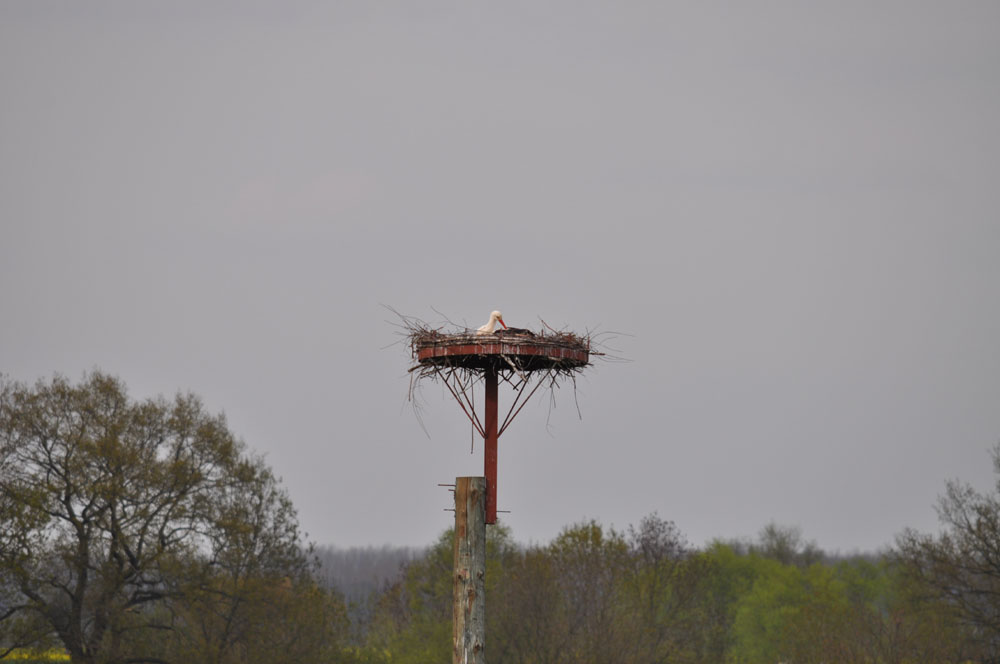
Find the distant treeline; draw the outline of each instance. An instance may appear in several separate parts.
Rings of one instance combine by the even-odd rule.
[[[673,524],[653,514],[621,533],[592,521],[571,525],[547,545],[519,547],[501,525],[488,530],[487,592],[487,650],[489,661],[504,663],[733,663],[758,664],[831,662],[869,664],[997,662],[1000,630],[964,613],[957,597],[964,592],[943,574],[935,579],[922,573],[942,542],[912,533],[902,535],[895,550],[855,556],[828,555],[802,537],[798,528],[768,524],[754,540],[717,541],[702,549],[692,548]],[[361,609],[355,605],[350,655],[357,662],[450,662],[452,611],[452,533],[448,530],[422,557],[408,561],[393,580],[372,593]],[[994,619],[1000,615],[1000,602],[995,597],[987,603]],[[391,549],[378,552],[387,561]]]
[[[319,582],[328,589],[338,591],[348,603],[366,601],[375,593],[401,580],[405,575],[408,566],[423,559],[430,551],[431,547],[394,546],[390,544],[347,547],[326,544],[315,546],[311,552],[318,564],[316,575]],[[820,562],[831,564],[836,562],[863,559],[875,562],[882,555],[876,552],[845,554],[839,552],[829,553],[818,548],[814,542],[804,540],[798,527],[781,527],[772,523],[763,528],[757,539],[740,539],[718,540],[715,544],[724,544],[740,555],[756,554],[786,562],[794,562],[809,564]],[[515,542],[511,546],[524,548]]]
[[[224,417],[206,413],[196,395],[134,402],[118,379],[94,371],[77,385],[58,377],[29,386],[0,377],[0,659],[48,658],[58,652],[85,664],[334,664],[446,664],[452,657],[453,537],[446,531],[427,549],[309,547],[303,544],[294,507],[275,475],[228,430]],[[865,556],[827,556],[795,528],[769,524],[751,541],[720,541],[693,548],[673,523],[653,513],[621,532],[591,521],[569,525],[548,544],[522,546],[502,524],[487,528],[486,655],[491,664],[969,664],[1000,664],[1000,490],[984,494],[953,481],[938,505],[943,531],[935,536],[904,530],[891,550]],[[995,467],[1000,471],[1000,447],[994,450]]]
[[[331,545],[322,545],[315,548],[313,553],[318,563],[317,578],[325,587],[336,590],[349,602],[364,602],[374,593],[382,589],[387,584],[396,582],[403,574],[407,565],[424,557],[427,553],[428,547],[400,547],[387,545],[342,548]]]

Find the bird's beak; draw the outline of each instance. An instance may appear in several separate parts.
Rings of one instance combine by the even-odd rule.
[[[500,318],[498,318],[499,323],[503,326],[504,329],[507,329],[507,327],[502,318],[501,316]]]

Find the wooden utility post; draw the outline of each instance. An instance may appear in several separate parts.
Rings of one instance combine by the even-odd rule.
[[[453,664],[485,664],[484,648],[485,634],[485,568],[486,548],[485,505],[487,489],[485,477],[457,477],[455,489],[455,507],[453,625]]]

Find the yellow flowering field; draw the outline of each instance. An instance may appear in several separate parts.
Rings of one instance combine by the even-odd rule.
[[[64,650],[52,648],[46,651],[40,651],[28,649],[16,650],[7,655],[4,661],[28,662],[67,662],[71,660],[69,656]]]

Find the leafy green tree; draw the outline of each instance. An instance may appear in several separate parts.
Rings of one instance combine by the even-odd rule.
[[[902,664],[908,662],[955,663],[965,661],[968,651],[963,648],[957,626],[944,606],[914,602],[899,571],[887,561],[875,563],[860,559],[844,561],[836,565],[815,564],[805,567],[749,553],[744,559],[754,568],[752,585],[736,598],[732,628],[733,642],[727,652],[727,661],[744,664],[767,664],[779,661],[801,664],[819,664],[834,661],[844,664]]]
[[[756,541],[749,546],[749,552],[758,554],[763,557],[773,559],[787,565],[796,565],[800,567],[808,567],[823,560],[823,553],[813,541],[804,541],[801,529],[796,526],[783,526],[771,522],[761,530]]]
[[[442,534],[424,558],[408,565],[403,578],[386,591],[377,608],[372,633],[373,644],[390,653],[391,661],[404,663],[437,662],[445,663],[451,661],[453,585],[453,530],[448,530]]]
[[[13,645],[44,644],[46,639],[57,637],[75,662],[166,662],[173,644],[200,628],[214,648],[212,661],[225,662],[238,643],[250,643],[251,607],[267,604],[256,600],[266,587],[272,601],[286,578],[294,585],[304,579],[305,566],[292,507],[260,460],[249,459],[220,416],[208,415],[193,394],[134,403],[119,380],[95,371],[75,386],[60,376],[32,387],[5,380],[0,383],[0,584],[3,602],[0,618],[3,638]],[[190,610],[205,598],[198,615],[207,621],[198,624]],[[219,623],[209,622],[206,616],[219,616]]]
[[[674,524],[653,514],[642,519],[638,527],[630,527],[628,531],[628,560],[622,580],[621,600],[624,611],[625,638],[620,651],[623,660],[653,664],[696,661],[702,640],[705,622],[699,597],[710,568],[708,558],[691,553],[684,538]]]
[[[571,638],[568,628],[567,607],[557,581],[557,569],[545,548],[535,546],[509,556],[497,593],[487,596],[487,653],[491,659],[512,664],[555,664],[562,662],[571,645]]]
[[[492,595],[487,607],[488,616],[499,615],[489,634],[498,634],[499,650],[488,646],[492,661],[526,664],[551,664],[576,662],[657,663],[696,661],[701,638],[699,588],[705,577],[707,559],[691,552],[674,524],[651,514],[623,535],[591,521],[569,526],[547,547],[533,547],[508,557],[497,595]]]
[[[954,481],[947,483],[945,495],[940,498],[937,509],[944,531],[938,536],[907,530],[897,538],[897,559],[906,569],[914,583],[919,585],[925,597],[951,607],[966,626],[979,651],[977,656],[985,661],[1000,662],[1000,479],[991,492],[983,493],[962,482]],[[1000,475],[1000,443],[992,449],[994,472]]]
[[[548,547],[548,554],[557,572],[557,587],[564,601],[568,648],[565,661],[588,662],[599,664],[618,662],[624,637],[625,626],[620,597],[621,580],[628,561],[628,547],[623,535],[613,530],[606,530],[594,520],[566,528]]]
[[[752,587],[757,574],[757,566],[751,558],[735,549],[731,543],[715,541],[700,555],[706,567],[706,577],[699,594],[701,620],[699,660],[708,663],[724,662],[735,643],[734,624],[739,601]]]
[[[454,579],[454,531],[450,528],[442,534],[424,557],[407,565],[401,580],[389,587],[378,600],[369,633],[368,646],[365,657],[374,657],[374,653],[384,653],[394,663],[407,663],[450,662],[452,657],[452,631]],[[486,645],[488,654],[502,645],[488,636],[495,628],[496,614],[492,612],[490,603],[497,594],[505,559],[511,555],[513,547],[510,541],[510,531],[500,523],[487,527],[486,556],[486,586],[488,633]]]
[[[794,566],[782,564],[780,561],[751,554],[749,558],[754,567],[754,580],[749,590],[738,599],[733,624],[734,643],[730,653],[733,662],[751,664],[777,662],[782,660],[788,649],[786,638],[789,623],[808,600],[804,587],[802,570]]]
[[[246,459],[234,470],[239,482],[224,489],[212,504],[212,530],[204,534],[207,551],[191,557],[172,577],[178,586],[177,599],[172,603],[173,617],[169,643],[177,661],[219,664],[227,662],[292,662],[333,657],[347,635],[346,605],[338,594],[320,589],[315,580],[314,565],[301,545],[295,511],[286,494],[280,488],[272,473],[258,461]]]
[[[971,655],[953,611],[939,602],[920,600],[910,582],[897,564],[887,557],[876,561],[856,559],[841,562],[833,568],[833,573],[843,583],[850,608],[838,623],[839,631],[827,652],[839,652],[839,661],[851,662],[899,663],[908,662],[966,662]]]

